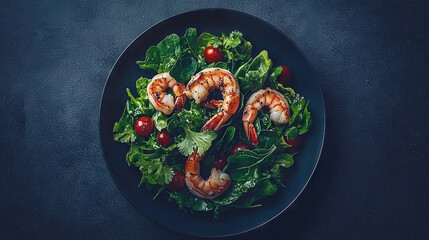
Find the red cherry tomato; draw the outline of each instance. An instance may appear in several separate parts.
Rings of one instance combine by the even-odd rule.
[[[167,147],[171,145],[173,141],[170,133],[164,129],[160,132],[158,133],[157,138],[158,141],[161,146],[166,148]]]
[[[204,53],[204,57],[207,63],[212,63],[221,61],[223,57],[222,55],[222,51],[219,49],[212,46],[208,46],[205,50]]]
[[[247,145],[243,143],[239,143],[237,144],[233,147],[231,151],[231,155],[235,155],[238,150],[242,150],[247,149],[245,150],[250,150],[250,147]]]
[[[174,174],[172,180],[168,185],[168,188],[173,191],[178,191],[182,189],[184,187],[185,183],[185,179],[184,174],[177,170],[173,170]]]
[[[282,71],[278,78],[278,82],[282,84],[282,85],[286,87],[286,85],[290,82],[291,74],[290,70],[287,66],[281,65],[282,69]]]
[[[298,135],[293,139],[287,139],[285,136],[285,140],[287,144],[291,145],[291,147],[287,148],[286,151],[289,152],[296,152],[299,148],[301,144],[302,140],[302,135]]]
[[[152,119],[146,116],[144,116],[139,118],[138,118],[136,122],[135,123],[134,128],[138,136],[142,136],[143,137],[148,136],[152,133],[153,129],[153,124]]]
[[[219,170],[223,170],[228,163],[228,161],[226,157],[222,156],[218,156],[215,159],[214,163],[213,161],[213,167],[214,167]]]

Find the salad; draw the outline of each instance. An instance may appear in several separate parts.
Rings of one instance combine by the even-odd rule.
[[[257,54],[252,53],[252,44],[238,31],[216,36],[209,33],[197,34],[196,28],[188,28],[183,36],[173,34],[166,36],[164,40],[148,49],[144,60],[136,62],[141,69],[153,69],[153,75],[141,77],[136,81],[136,94],[127,88],[128,97],[122,117],[113,125],[114,141],[129,144],[130,148],[125,158],[128,165],[137,167],[142,176],[139,186],[145,186],[154,193],[153,199],[164,197],[183,210],[213,212],[215,218],[219,218],[220,213],[232,208],[252,208],[261,206],[261,199],[271,196],[286,185],[283,181],[284,170],[292,166],[304,134],[309,131],[312,121],[308,106],[309,102],[289,87],[291,81],[289,67],[282,65],[275,67],[265,50]]]

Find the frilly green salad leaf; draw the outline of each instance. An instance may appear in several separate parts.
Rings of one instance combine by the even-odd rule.
[[[286,169],[293,165],[295,153],[285,152],[290,147],[284,139],[292,139],[309,131],[312,121],[308,108],[309,102],[293,90],[278,83],[277,78],[281,75],[282,67],[273,67],[273,62],[269,57],[268,52],[264,50],[252,58],[252,44],[244,38],[242,33],[236,31],[218,36],[207,33],[197,34],[196,28],[188,28],[182,37],[176,34],[169,35],[156,45],[149,47],[143,61],[136,61],[141,68],[154,70],[153,75],[139,78],[136,82],[137,95],[133,95],[131,89],[125,89],[128,96],[122,116],[113,126],[114,141],[129,144],[130,148],[125,157],[127,164],[138,168],[142,175],[140,184],[154,192],[154,199],[163,193],[168,196],[169,201],[176,203],[180,209],[194,211],[213,211],[216,219],[221,213],[231,208],[251,208],[261,206],[264,198],[271,196],[284,187],[283,175],[287,173]],[[216,67],[228,70],[234,74],[240,86],[241,102],[236,114],[217,132],[209,131],[201,131],[201,127],[221,109],[215,110],[209,109],[197,104],[193,100],[187,99],[185,106],[180,110],[168,116],[156,110],[148,100],[147,87],[153,76],[157,73],[167,72],[179,82],[186,84],[195,73],[208,67]],[[230,188],[221,196],[212,200],[199,198],[190,193],[186,188],[179,191],[173,191],[166,187],[172,180],[174,174],[173,169],[183,173],[186,159],[197,149],[199,155],[205,154],[200,166],[208,172],[216,157],[222,155],[228,158],[228,164],[224,170],[232,180]],[[258,146],[253,146],[247,141],[241,120],[243,106],[251,94],[267,86],[278,91],[288,100],[291,117],[286,125],[276,125],[271,121],[269,112],[265,109],[260,110],[254,122],[259,141]],[[154,126],[152,134],[146,137],[139,137],[134,130],[134,124],[140,116],[146,116],[152,119]],[[222,50],[223,61],[207,64],[203,53],[208,45]],[[165,148],[158,142],[157,135],[162,130],[167,130],[173,138],[173,143]],[[231,156],[231,147],[240,142],[252,146],[250,150],[239,150],[236,154]]]

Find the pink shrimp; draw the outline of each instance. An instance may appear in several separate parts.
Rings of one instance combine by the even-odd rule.
[[[266,88],[252,94],[246,104],[243,113],[242,119],[245,132],[249,141],[254,145],[258,145],[258,138],[253,123],[256,118],[258,111],[264,107],[268,107],[270,113],[270,117],[271,121],[275,124],[285,124],[289,121],[290,117],[290,112],[288,103],[284,96],[280,93],[270,88]]]
[[[222,111],[217,114],[212,118],[202,127],[202,131],[209,130],[217,131],[237,111],[240,101],[239,85],[235,78],[229,71],[218,68],[209,68],[201,71],[192,78],[188,84],[185,92],[188,97],[194,99],[197,104],[202,104],[208,108],[216,109],[222,106]],[[217,197],[224,193],[229,188],[231,181],[229,175],[220,170],[212,167],[211,174],[207,180],[203,179],[200,175],[200,162],[205,154],[199,155],[196,148],[194,153],[189,156],[185,164],[185,178],[186,184],[191,193],[201,198],[212,199]],[[210,91],[213,91],[217,89],[220,90],[223,96],[223,100],[207,99]]]

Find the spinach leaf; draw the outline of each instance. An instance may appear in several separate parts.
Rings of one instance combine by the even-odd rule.
[[[195,59],[190,53],[186,52],[182,55],[180,55],[176,62],[174,66],[170,71],[170,75],[179,82],[183,83],[187,83],[191,78],[194,74],[197,68],[197,63]]]
[[[242,196],[238,201],[234,203],[234,207],[245,208],[249,208],[261,206],[262,205],[253,205],[255,202],[263,198],[265,198],[272,195],[277,192],[278,189],[276,184],[273,184],[269,179],[266,179],[262,180],[253,188],[247,193]]]
[[[268,73],[271,67],[272,63],[268,57],[268,53],[264,50],[250,62],[245,63],[237,70],[236,75],[238,81],[242,92],[246,96],[250,92],[254,92],[262,88],[263,85],[268,76]]]
[[[212,150],[217,153],[222,152],[224,152],[225,149],[226,151],[228,147],[232,141],[234,137],[236,130],[236,128],[231,126],[229,126],[225,131],[221,138],[216,139],[213,144],[213,147],[210,149],[214,149]]]
[[[139,61],[135,62],[143,69],[147,69],[150,68],[158,72],[158,73],[169,72],[170,70],[176,63],[181,54],[180,41],[180,37],[176,34],[169,35],[163,40],[155,46],[151,46],[146,53],[145,61]]]
[[[182,209],[188,208],[192,210],[199,211],[209,211],[214,210],[215,206],[215,204],[210,200],[203,199],[195,196],[193,195],[188,191],[169,191],[170,201],[176,201],[176,202],[181,210]]]
[[[146,54],[145,61],[137,61],[136,63],[143,69],[152,69],[156,71],[158,71],[160,65],[161,59],[160,52],[157,46],[151,46],[146,52]]]
[[[176,63],[181,54],[180,44],[180,40],[179,36],[175,34],[172,34],[167,36],[164,40],[160,42],[157,46],[160,56],[161,61],[159,66],[158,73],[169,72],[173,67]]]

